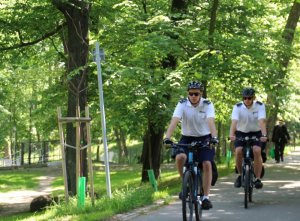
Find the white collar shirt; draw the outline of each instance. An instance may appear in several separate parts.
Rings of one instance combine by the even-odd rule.
[[[202,98],[201,99],[199,103],[195,108],[188,99],[185,99],[178,103],[174,111],[173,116],[181,119],[181,125],[182,135],[187,136],[189,136],[198,137],[207,135],[211,133],[208,125],[207,118],[215,118],[215,113],[213,104],[206,99]]]
[[[237,120],[237,126],[236,130],[239,131],[246,133],[252,132],[256,132],[261,130],[259,126],[258,121],[261,119],[266,119],[266,113],[265,106],[264,104],[260,102],[254,101],[253,105],[248,109],[244,104],[243,102],[240,103],[234,106],[232,113],[231,119],[233,120]]]

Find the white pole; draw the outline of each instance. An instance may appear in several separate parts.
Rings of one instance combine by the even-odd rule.
[[[110,199],[111,197],[111,192],[110,175],[109,166],[108,151],[106,135],[106,130],[105,113],[104,106],[103,89],[101,71],[101,60],[100,53],[99,44],[100,43],[96,42],[96,59],[98,75],[98,83],[99,93],[100,109],[101,113],[102,131],[103,140],[104,150],[104,156],[106,176],[106,184],[107,194]]]

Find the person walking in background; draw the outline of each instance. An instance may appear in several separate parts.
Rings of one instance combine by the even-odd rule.
[[[288,132],[287,128],[283,121],[283,120],[280,119],[275,127],[274,126],[272,137],[272,142],[274,142],[275,148],[275,159],[276,163],[279,163],[281,159],[282,163],[284,160],[283,155],[284,157],[284,152],[285,146],[288,142],[290,140],[290,136]]]
[[[169,145],[173,144],[171,137],[178,123],[181,122],[181,138],[179,142],[181,144],[189,144],[195,141],[218,143],[217,132],[215,125],[215,112],[213,103],[202,97],[204,86],[200,83],[196,81],[193,81],[188,84],[187,91],[187,98],[182,99],[177,105],[174,112],[169,126],[165,135],[164,144]],[[212,179],[212,163],[214,159],[215,151],[214,149],[203,149],[198,152],[199,154],[197,157],[202,165],[204,175],[203,180],[204,194],[202,204],[202,208],[207,210],[213,207],[209,197]],[[187,148],[183,148],[174,154],[177,169],[181,178],[183,177],[183,167],[186,162],[188,150]],[[178,198],[181,198],[182,193],[180,193]]]

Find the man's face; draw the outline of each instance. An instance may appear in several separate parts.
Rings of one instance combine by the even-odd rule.
[[[246,107],[247,105],[247,107],[252,105],[254,100],[254,97],[252,96],[250,97],[243,97],[243,101],[245,105]]]
[[[188,91],[188,95],[190,102],[193,104],[197,104],[200,100],[200,96],[201,98],[202,92],[198,89],[191,89]]]

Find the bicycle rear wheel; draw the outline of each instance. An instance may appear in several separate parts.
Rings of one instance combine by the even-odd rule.
[[[186,171],[184,175],[184,177],[182,187],[182,209],[183,221],[192,221],[193,219],[193,212],[194,204],[193,197],[194,187],[193,176],[191,172],[190,171]]]
[[[202,177],[203,176],[199,175],[197,177],[197,196],[195,204],[195,213],[196,221],[200,221],[200,220],[202,217],[202,203],[201,199],[203,196],[203,190],[202,181]]]
[[[247,165],[245,166],[244,179],[244,207],[247,208],[248,208],[248,199],[249,195],[250,183],[250,174],[249,165]]]

